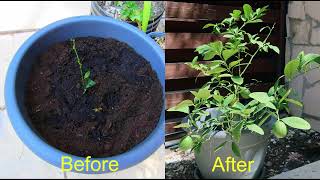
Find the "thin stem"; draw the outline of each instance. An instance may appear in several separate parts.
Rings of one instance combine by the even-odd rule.
[[[77,52],[75,44],[75,39],[71,39],[72,43],[72,48],[76,56],[77,62],[79,66],[81,77],[82,83],[84,87],[84,78],[82,68],[82,64]]]
[[[252,62],[252,61],[255,56],[260,50],[262,47],[259,47],[251,57],[247,65],[240,75],[241,77],[243,75],[249,66]],[[273,24],[273,26],[270,30],[266,38],[264,39],[263,43],[264,45],[271,34],[273,29],[274,29],[274,25],[276,24]]]

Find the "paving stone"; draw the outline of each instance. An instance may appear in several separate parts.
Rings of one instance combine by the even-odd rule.
[[[320,174],[320,168],[319,170],[320,162],[320,161],[317,161],[295,169],[290,171],[285,172],[270,178],[271,179],[315,179],[319,178]]]
[[[26,32],[24,33],[19,33],[7,35],[0,35],[0,48],[4,50],[0,54],[2,58],[0,62],[0,109],[3,109],[5,105],[4,96],[4,88],[6,75],[7,69],[14,55],[18,49],[27,38],[31,36],[34,32]]]
[[[63,174],[61,170],[47,163],[39,158],[28,149],[21,141],[16,135],[8,117],[6,112],[2,111],[0,114],[0,154],[3,156],[0,156],[0,169],[2,169],[0,174],[0,178],[63,178]]]
[[[290,1],[290,2],[288,6],[288,17],[298,19],[304,20],[305,18],[305,13],[304,2],[302,1]]]
[[[74,16],[85,15],[89,15],[90,11],[91,1],[59,1],[43,1],[21,2],[23,1],[17,2],[8,1],[6,2],[0,2],[0,17],[2,17],[0,25],[0,31],[5,31],[27,29],[31,29],[40,28],[55,21],[68,17]],[[20,15],[13,15],[12,12],[18,13]],[[4,18],[9,17],[11,18]]]
[[[303,76],[298,76],[298,77],[291,81],[289,85],[293,90],[293,91],[289,97],[296,100],[301,101],[303,96]],[[289,105],[290,113],[291,113],[295,116],[301,116],[302,112],[302,108],[291,103],[289,103]]]
[[[311,53],[316,53],[320,54],[320,46],[316,46],[300,45],[292,45],[292,53],[291,57],[292,59],[296,58],[299,53],[299,52],[303,51],[306,53],[304,54]]]
[[[68,179],[71,178],[71,179],[76,178],[87,179],[96,178],[100,179],[109,178],[125,179],[130,177],[131,178],[150,178],[155,179],[153,178],[164,179],[165,177],[165,149],[163,144],[161,147],[148,158],[139,164],[125,170],[117,171],[119,172],[110,173],[95,175],[91,175],[76,173],[69,173],[69,171],[66,175]]]
[[[313,45],[320,45],[320,27],[319,27],[317,22],[316,21],[312,21],[312,28],[311,32],[310,43]]]
[[[291,33],[293,37],[292,38],[292,43],[297,44],[309,44],[309,32],[311,27],[311,23],[308,21],[294,20],[290,20],[291,24]]]
[[[307,14],[312,18],[318,21],[320,21],[320,15],[319,11],[320,7],[320,2],[314,1],[305,1],[305,10],[306,14]]]
[[[306,113],[313,116],[318,117],[320,117],[319,105],[320,103],[320,84],[317,84],[312,87],[305,89],[305,93],[303,98],[304,108],[304,113]]]

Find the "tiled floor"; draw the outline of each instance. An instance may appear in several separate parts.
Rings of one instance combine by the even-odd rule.
[[[33,29],[38,29],[52,22],[66,17],[89,14],[90,8],[90,1],[83,1],[81,2],[31,2],[29,5],[24,2],[0,2],[0,17],[7,17],[5,21],[1,21],[0,26],[0,114],[0,178],[164,178],[164,146],[162,146],[152,155],[149,158],[137,165],[128,169],[114,173],[103,174],[99,175],[88,175],[73,173],[62,173],[60,169],[53,166],[39,158],[28,149],[20,140],[15,133],[11,125],[5,109],[4,94],[4,83],[7,68],[14,54],[20,46],[28,37],[34,33]]]

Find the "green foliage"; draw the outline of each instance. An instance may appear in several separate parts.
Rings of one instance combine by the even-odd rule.
[[[310,70],[320,63],[320,55],[299,53],[298,57],[287,64],[284,70],[284,75],[280,76],[272,87],[266,92],[250,92],[250,86],[254,84],[244,80],[244,75],[258,53],[262,52],[280,54],[279,48],[271,44],[268,40],[275,26],[267,26],[263,27],[255,34],[244,31],[249,24],[255,24],[262,23],[262,17],[267,13],[267,7],[258,8],[254,10],[250,5],[245,4],[242,10],[233,10],[228,18],[219,23],[214,24],[210,23],[202,27],[212,29],[212,33],[225,37],[225,41],[216,41],[198,46],[195,51],[198,55],[190,62],[186,64],[191,68],[199,71],[203,74],[212,77],[210,81],[197,91],[190,91],[194,96],[193,100],[186,100],[171,108],[167,111],[178,111],[188,114],[188,122],[177,126],[189,129],[188,139],[182,139],[182,149],[190,149],[199,151],[203,142],[209,139],[214,135],[216,131],[225,131],[231,138],[231,148],[236,157],[241,155],[238,145],[244,130],[248,130],[258,136],[266,134],[266,130],[261,127],[273,117],[274,121],[271,129],[269,129],[277,138],[284,138],[287,134],[287,127],[306,130],[310,129],[310,124],[304,119],[297,117],[290,117],[280,118],[280,112],[287,111],[289,114],[289,103],[302,107],[302,103],[289,97],[293,90],[288,88],[286,84],[280,84],[282,78],[286,78],[290,81],[297,76]],[[214,107],[220,114],[216,117],[211,117],[207,110]],[[227,144],[227,141],[215,148],[215,152]],[[196,134],[197,138],[193,138]]]
[[[84,75],[83,72],[83,66],[81,61],[78,55],[78,54],[75,43],[75,39],[71,39],[72,45],[72,49],[76,56],[76,61],[79,66],[80,73],[81,77],[81,81],[84,92],[83,90],[83,94],[86,93],[87,90],[92,87],[97,83],[91,79],[90,78],[90,70],[87,70]]]
[[[146,32],[149,20],[151,16],[152,10],[152,8],[151,1],[144,1],[144,6],[142,7],[139,6],[137,2],[133,1],[116,1],[116,3],[115,4],[120,7],[121,7],[120,14],[120,18],[123,20],[129,20],[138,24],[139,29],[140,29],[145,32]]]

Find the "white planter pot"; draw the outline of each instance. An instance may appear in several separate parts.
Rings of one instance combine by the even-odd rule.
[[[231,143],[228,142],[223,148],[218,151],[214,153],[214,149],[227,140],[231,140],[229,139],[232,138],[223,131],[219,131],[212,137],[202,145],[200,153],[195,153],[196,162],[199,168],[202,177],[208,179],[247,179],[256,178],[262,170],[266,154],[267,146],[268,141],[271,133],[270,131],[273,119],[269,119],[272,120],[265,124],[263,128],[265,132],[265,135],[256,134],[247,130],[242,131],[241,139],[238,145],[240,149],[242,158],[237,158],[233,153],[231,147]],[[215,171],[213,173],[212,170],[213,166],[217,158],[220,157],[226,171],[226,164],[225,162],[228,156],[234,157],[236,163],[243,159],[247,164],[250,160],[255,162],[251,165],[250,172],[247,171],[243,172],[232,172],[231,165],[229,171],[230,172],[222,172],[221,168],[215,168]],[[216,117],[219,113],[214,109],[208,109],[212,117]]]

